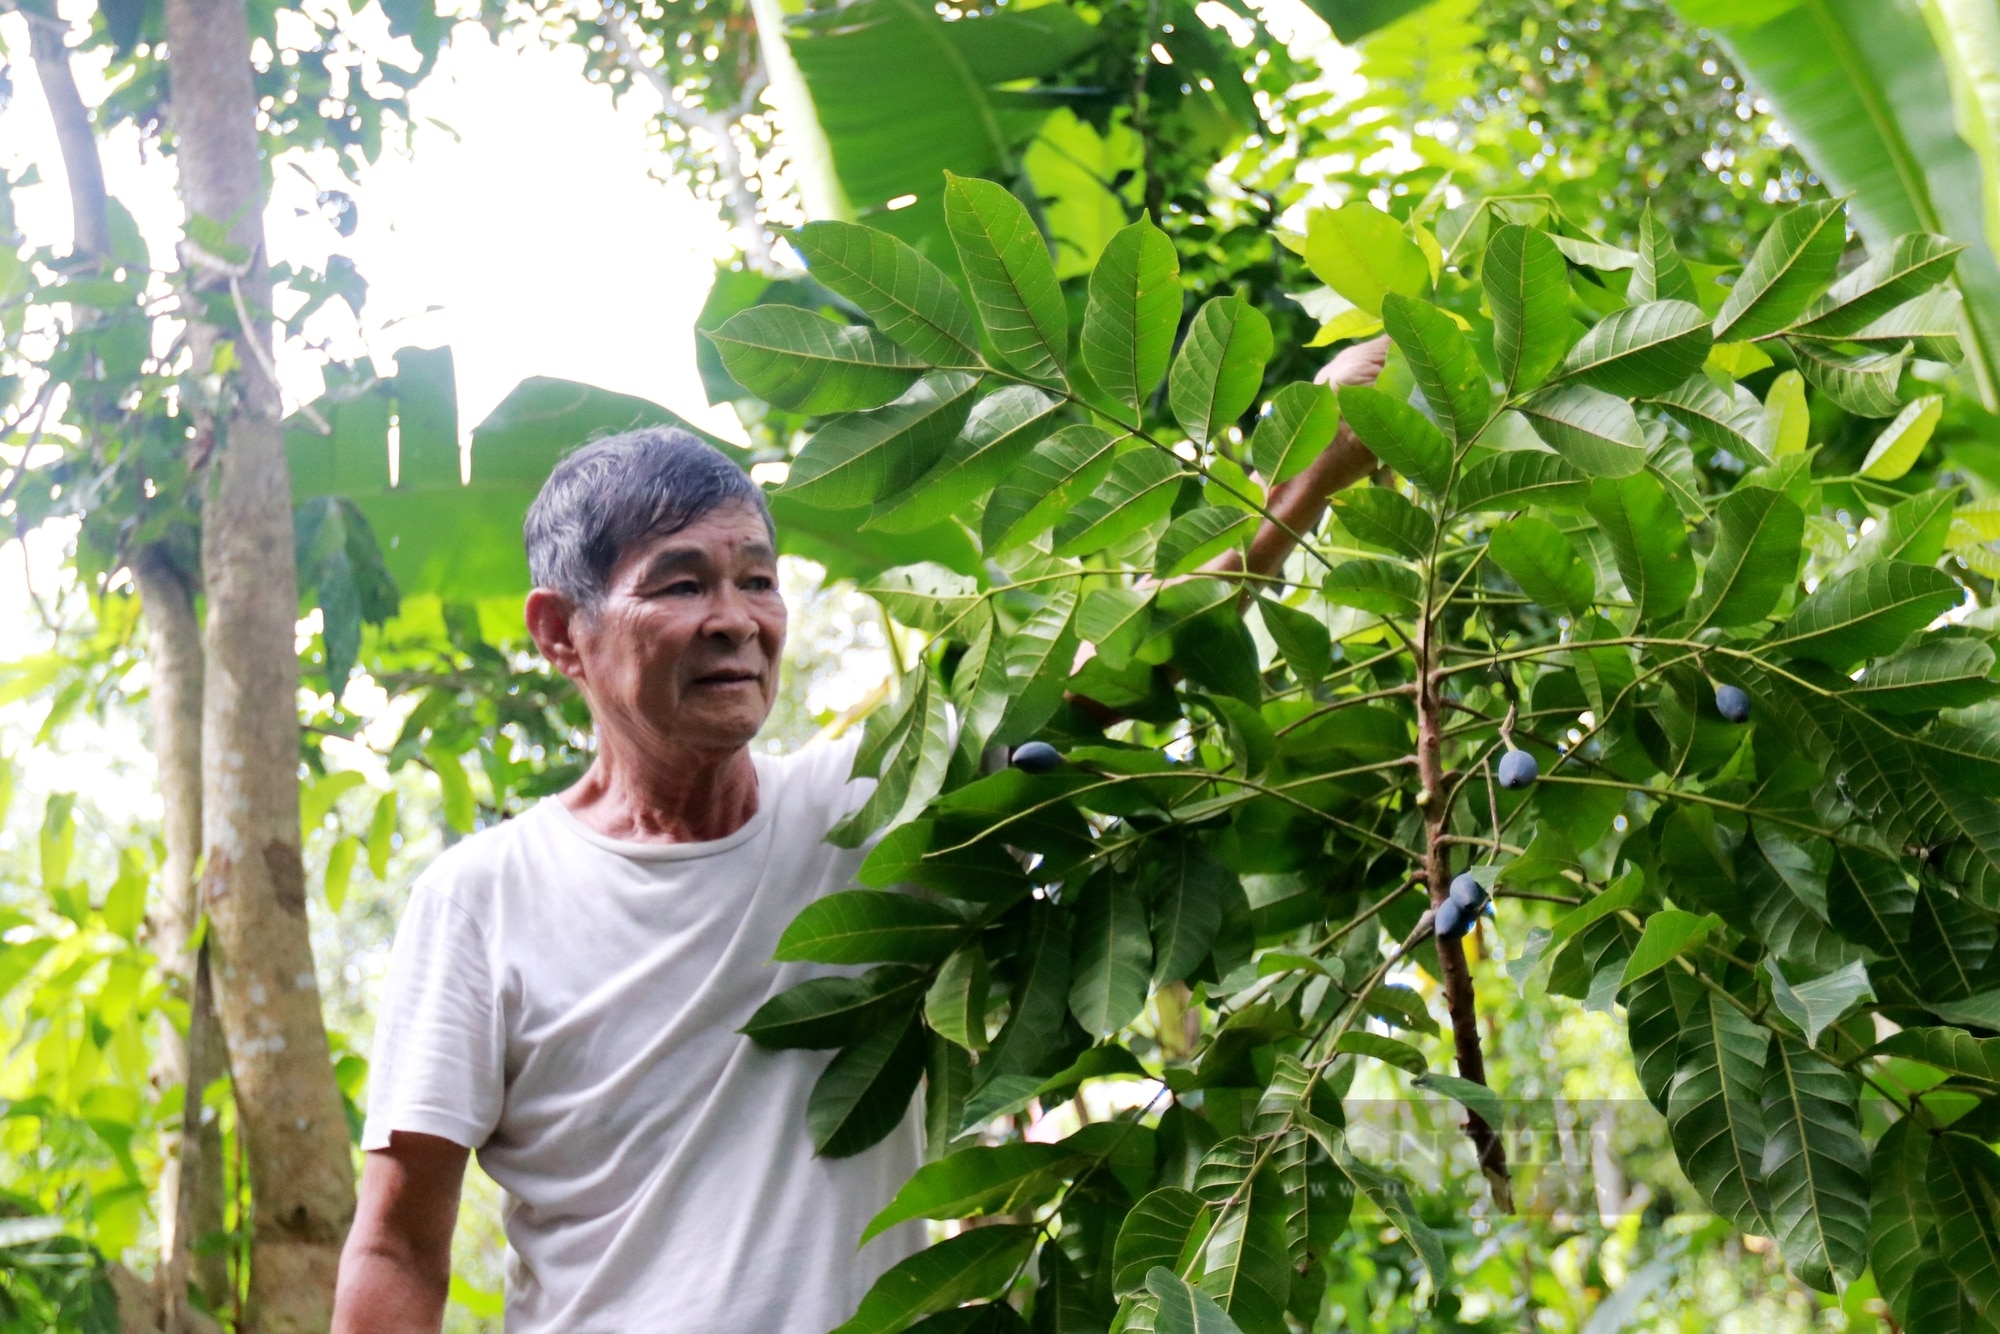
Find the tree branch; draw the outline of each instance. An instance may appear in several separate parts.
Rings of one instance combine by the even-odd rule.
[[[101,259],[110,256],[106,186],[90,119],[73,77],[67,41],[69,23],[22,8],[17,10],[29,24],[32,58],[50,110],[69,187],[73,218],[73,254]]]
[[[724,111],[710,111],[688,103],[657,65],[644,59],[637,34],[629,25],[621,9],[599,21],[609,51],[630,71],[647,81],[660,96],[665,116],[686,131],[701,130],[713,143],[709,152],[723,186],[723,203],[733,222],[747,262],[755,271],[776,277],[783,271],[773,257],[771,237],[763,222],[734,131],[741,119],[754,109],[769,80],[761,65],[747,82],[738,102]]]

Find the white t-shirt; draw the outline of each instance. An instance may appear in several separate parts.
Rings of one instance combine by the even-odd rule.
[[[766,999],[808,978],[842,970],[770,960],[782,930],[806,902],[849,886],[861,854],[827,845],[822,835],[866,796],[867,784],[846,781],[858,738],[777,759],[758,755],[759,808],[743,829],[716,841],[673,845],[620,842],[590,830],[553,798],[448,850],[417,882],[399,928],[376,1034],[363,1148],[384,1148],[395,1130],[434,1134],[476,1150],[481,1167],[506,1191],[507,1329],[512,1334],[633,1334],[644,1331],[822,1334],[849,1317],[877,1275],[924,1244],[921,1223],[894,1228],[856,1252],[861,1231],[920,1163],[920,1116],[910,1116],[882,1143],[849,1159],[815,1157],[805,1119],[807,1097],[830,1052],[761,1050],[737,1031]]]

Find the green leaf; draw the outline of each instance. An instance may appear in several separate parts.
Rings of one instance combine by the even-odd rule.
[[[1136,588],[1110,587],[1089,590],[1079,608],[1076,625],[1080,638],[1097,646],[1098,656],[1114,669],[1121,670],[1129,664],[1133,652],[1148,635],[1151,622],[1151,597]]]
[[[878,1143],[901,1123],[924,1073],[925,1047],[923,1027],[913,1011],[899,1023],[887,1024],[835,1056],[814,1086],[807,1103],[807,1121],[817,1153],[828,1158],[849,1157]]]
[[[2000,1167],[1991,1148],[1968,1136],[1946,1133],[1935,1139],[1927,1170],[1929,1191],[1937,1219],[1939,1248],[1947,1265],[1982,1312],[2000,1311]]]
[[[1990,679],[1996,655],[1990,644],[1974,639],[1936,639],[1922,642],[1871,665],[1860,682],[1843,692],[1843,696],[1879,713],[1906,714],[1973,705],[2000,692],[2000,683]]]
[[[1342,494],[1335,503],[1336,512],[1342,523],[1355,537],[1369,544],[1415,559],[1428,557],[1435,534],[1435,524],[1431,517],[1399,493],[1386,487],[1358,486]]]
[[[1074,658],[1077,641],[1074,613],[1078,598],[1073,583],[1057,584],[1044,603],[1008,637],[1005,648],[1005,682],[1009,698],[1001,720],[988,743],[1011,746],[1034,737],[1059,706]]]
[[[838,847],[858,847],[877,831],[917,816],[943,786],[953,748],[951,718],[943,690],[935,686],[929,672],[919,665],[915,672],[916,684],[893,724],[883,732],[879,754],[865,746],[856,761],[858,772],[865,756],[879,779],[861,806],[835,825],[826,839]]]
[[[1240,294],[1211,298],[1198,310],[1171,368],[1168,398],[1175,417],[1194,444],[1201,445],[1223,435],[1255,401],[1274,344],[1269,320]]]
[[[1152,394],[1166,370],[1181,312],[1178,259],[1171,241],[1149,220],[1143,219],[1119,231],[1107,245],[1091,277],[1080,343],[1081,358],[1098,386],[1115,401],[1136,413]]]
[[[441,742],[435,742],[424,751],[426,760],[438,778],[444,814],[448,827],[460,834],[469,834],[473,830],[477,808],[476,801],[459,755],[453,753]]]
[[[1694,589],[1695,573],[1681,516],[1657,479],[1649,473],[1639,473],[1616,480],[1597,478],[1591,483],[1587,507],[1612,545],[1617,567],[1643,622],[1671,617],[1682,611]]]
[[[1674,245],[1668,230],[1657,222],[1649,203],[1641,215],[1637,254],[1627,295],[1629,302],[1665,301],[1669,300],[1691,302],[1696,300],[1696,290],[1691,275]]]
[[[1851,1280],[1867,1265],[1868,1157],[1861,1133],[1854,1077],[1785,1035],[1775,1035],[1766,1064],[1763,1113],[1767,1137],[1763,1159],[1771,1224],[1789,1267],[1804,1281],[1824,1292],[1836,1291],[1836,1275]]]
[[[987,334],[999,356],[1008,365],[1032,379],[1060,382],[1068,351],[1068,321],[1064,300],[1047,244],[1022,203],[1000,184],[945,172],[944,216]]]
[[[1016,963],[1017,975],[1011,998],[1011,1014],[978,1067],[978,1083],[982,1088],[1011,1076],[1036,1076],[1030,1086],[1040,1084],[1040,1077],[1052,1072],[1045,1068],[1063,1027],[1070,988],[1071,945],[1068,919],[1049,905],[1030,904],[1028,938]]]
[[[983,949],[975,942],[960,949],[948,958],[926,993],[924,1003],[926,1020],[938,1035],[970,1051],[983,1051],[986,1046],[986,1014],[989,984],[989,966]]]
[[[1177,457],[1151,446],[1130,451],[1117,457],[1107,477],[1092,493],[1079,499],[1055,527],[1055,554],[1060,557],[1093,553],[1150,527],[1169,513],[1185,473]]]
[[[924,975],[914,968],[884,964],[856,977],[823,977],[800,983],[766,1001],[739,1031],[767,1049],[832,1048],[848,1045],[871,1032],[889,1015],[911,1003],[924,986]]]
[[[970,1229],[914,1255],[889,1269],[868,1289],[855,1316],[839,1327],[833,1334],[896,1334],[920,1316],[1000,1293],[1026,1261],[1039,1234],[1035,1227],[1022,1225],[1002,1225]]]
[[[1190,572],[1225,552],[1245,544],[1254,532],[1258,520],[1256,514],[1231,506],[1202,505],[1190,510],[1173,520],[1158,542],[1154,559],[1154,574],[1163,579]]]
[[[1883,560],[1899,560],[1922,566],[1934,564],[1944,552],[1958,493],[1949,489],[1930,489],[1892,506],[1856,544],[1843,564],[1850,569]]]
[[[1585,473],[1608,478],[1625,478],[1645,468],[1647,443],[1629,402],[1583,385],[1561,385],[1538,392],[1518,406],[1540,436],[1566,460]]]
[[[1494,318],[1494,350],[1509,394],[1525,391],[1541,383],[1562,359],[1570,340],[1568,270],[1561,253],[1547,235],[1536,229],[1512,224],[1499,228],[1489,240],[1481,276]]]
[[[1333,209],[1315,209],[1308,212],[1304,260],[1314,275],[1358,308],[1376,317],[1383,314],[1385,298],[1393,293],[1415,298],[1430,289],[1430,264],[1396,219],[1361,200]]]
[[[1707,315],[1688,301],[1664,300],[1635,305],[1613,312],[1593,326],[1569,353],[1562,366],[1563,377],[1617,396],[1640,397],[1669,390],[1699,371],[1707,357],[1712,341]]]
[[[1700,948],[1712,932],[1722,925],[1721,919],[1713,913],[1697,914],[1676,909],[1662,909],[1647,917],[1642,935],[1624,970],[1621,985],[1628,985],[1649,973],[1665,966],[1681,955]]]
[[[1278,647],[1294,677],[1300,684],[1310,687],[1323,679],[1331,668],[1331,636],[1324,622],[1310,613],[1293,608],[1269,598],[1260,598],[1258,605],[1265,627]]]
[[[376,803],[366,837],[366,845],[371,873],[379,880],[386,879],[389,858],[394,848],[393,841],[397,828],[398,795],[393,790],[383,794]]]
[[[1747,462],[1762,465],[1772,462],[1758,438],[1764,410],[1754,397],[1736,385],[1726,392],[1703,374],[1695,374],[1680,385],[1650,399],[1683,424],[1695,440],[1730,453]]]
[[[1017,474],[1019,466],[1051,431],[1061,403],[1041,390],[1023,385],[1007,385],[976,402],[964,427],[939,460],[910,487],[879,502],[865,527],[889,532],[912,533],[948,520],[1003,479]]]
[[[1855,356],[1821,351],[1818,345],[1801,342],[1793,346],[1804,377],[1843,410],[1864,418],[1893,417],[1900,409],[1898,387],[1911,350],[1907,347]]]
[[[1977,1039],[1960,1028],[1938,1027],[1916,1027],[1901,1030],[1877,1043],[1875,1053],[1918,1061],[1950,1074],[1989,1084],[2000,1085],[2000,1038]]]
[[[1051,1144],[1014,1142],[993,1145],[976,1145],[960,1149],[919,1169],[900,1189],[892,1201],[873,1218],[860,1237],[861,1245],[899,1223],[915,1219],[954,1219],[1031,1210],[1060,1184],[1052,1174],[1065,1158],[1064,1151]]]
[[[1149,1192],[1134,1205],[1118,1231],[1112,1254],[1112,1291],[1121,1298],[1144,1288],[1148,1272],[1159,1265],[1177,1271],[1188,1267],[1206,1239],[1209,1217],[1207,1204],[1191,1191],[1169,1186]]]
[[[1858,332],[1880,317],[1949,279],[1956,259],[1967,248],[1942,236],[1918,232],[1903,234],[1839,280],[1806,313],[1795,329],[1798,334],[1838,338]]]
[[[1856,960],[1825,976],[1794,985],[1786,979],[1775,957],[1767,956],[1763,963],[1771,981],[1774,1002],[1782,1013],[1801,1028],[1809,1045],[1816,1046],[1825,1029],[1840,1019],[1860,1000],[1875,998],[1864,961]]]
[[[1069,425],[1039,444],[1006,476],[989,499],[980,525],[982,546],[989,554],[1004,551],[1038,536],[1098,487],[1112,467],[1118,438],[1093,425]]]
[[[1585,614],[1595,598],[1595,577],[1591,568],[1579,560],[1571,543],[1558,528],[1543,519],[1522,515],[1490,531],[1487,554],[1531,598],[1544,607],[1578,616]]]
[[[1893,650],[1910,635],[1961,601],[1961,586],[1943,571],[1900,561],[1883,561],[1828,580],[1797,606],[1768,645],[1845,672],[1864,660]]]
[[[1430,406],[1461,447],[1471,444],[1494,412],[1490,386],[1468,339],[1453,320],[1432,303],[1393,293],[1384,299],[1382,310],[1385,328],[1408,364]]]
[[[1667,1119],[1677,1157],[1689,1180],[1720,1215],[1742,1231],[1763,1234],[1769,1229],[1763,1167],[1766,1142],[1762,1105],[1769,1035],[1726,999],[1705,990],[1695,998],[1683,1023],[1674,1076],[1667,1093]]]
[[[1932,1150],[1932,1135],[1907,1116],[1891,1124],[1876,1142],[1871,1159],[1869,1261],[1882,1294],[1900,1325],[1906,1330],[1918,1328],[1911,1322],[1913,1290],[1926,1263],[1943,1266],[1936,1252],[1936,1219],[1929,1194],[1928,1165]]]
[[[1417,1087],[1444,1095],[1456,1101],[1491,1127],[1498,1128],[1505,1124],[1500,1096],[1493,1089],[1483,1083],[1448,1075],[1425,1072],[1412,1081]]]
[[[1621,993],[1627,1012],[1629,1042],[1640,1087],[1654,1107],[1665,1116],[1669,1107],[1669,1092],[1676,1070],[1683,1012],[1692,1009],[1701,989],[1698,980],[1674,968],[1651,973],[1637,986]]]
[[[1842,200],[1827,200],[1786,209],[1763,235],[1717,317],[1714,337],[1719,341],[1753,339],[1782,329],[1795,321],[1834,274],[1846,244],[1845,217]]]
[[[1434,496],[1443,496],[1450,482],[1453,462],[1453,447],[1436,425],[1414,408],[1371,386],[1345,386],[1339,394],[1340,413],[1358,437],[1383,461]]]
[[[1202,1290],[1191,1286],[1165,1266],[1156,1266],[1146,1276],[1145,1287],[1159,1303],[1152,1328],[1158,1334],[1244,1334],[1227,1312]]]
[[[921,374],[921,362],[869,326],[839,324],[796,306],[772,304],[750,307],[704,335],[716,348],[728,373],[754,395],[776,406],[812,416],[880,407],[902,395]]]
[[[1555,454],[1532,450],[1508,450],[1480,460],[1466,470],[1455,489],[1455,505],[1460,511],[1515,510],[1537,505],[1565,508],[1581,508],[1589,492],[1589,479],[1585,474]]]
[[[1424,596],[1420,577],[1407,567],[1378,560],[1351,560],[1336,566],[1326,577],[1322,585],[1322,595],[1329,604],[1352,607],[1386,617],[1408,614],[1417,611]]]
[[[328,907],[336,915],[341,912],[360,848],[360,841],[352,837],[338,839],[329,850],[325,867],[324,888]],[[110,913],[110,900],[107,896],[106,905],[107,918]]]
[[[1153,946],[1153,982],[1164,984],[1184,979],[1208,955],[1221,926],[1223,897],[1234,889],[1233,874],[1196,844],[1176,840],[1143,865]]]
[[[1295,477],[1321,455],[1334,438],[1340,422],[1339,400],[1328,386],[1312,383],[1291,383],[1280,388],[1271,400],[1270,410],[1257,424],[1250,444],[1253,467],[1272,487]]]
[[[1207,1163],[1197,1175],[1197,1191],[1217,1202],[1217,1214],[1204,1248],[1200,1289],[1215,1300],[1247,1334],[1286,1334],[1285,1307],[1292,1280],[1282,1187],[1274,1171],[1267,1169],[1227,1190],[1203,1191]]]
[[[1328,1146],[1335,1161],[1352,1182],[1377,1205],[1412,1246],[1428,1271],[1434,1290],[1446,1291],[1454,1278],[1448,1254],[1438,1236],[1417,1210],[1406,1185],[1402,1180],[1356,1158],[1342,1147],[1337,1153],[1334,1146]]]
[[[807,905],[784,930],[773,957],[778,960],[839,964],[886,962],[929,963],[946,958],[967,936],[970,925],[956,913],[936,903],[904,894],[870,890],[834,892]]]
[[[875,229],[838,221],[814,221],[792,233],[790,240],[805,258],[813,278],[860,308],[886,337],[906,349],[924,364],[949,368],[981,367],[976,326],[963,300],[941,270],[904,242]]]
[[[1928,395],[1909,402],[1877,436],[1859,470],[1861,476],[1882,481],[1894,481],[1907,474],[1927,445],[1942,415],[1944,400],[1942,395]]]
[[[815,433],[791,464],[782,492],[818,508],[840,509],[869,504],[905,490],[943,457],[968,418],[978,377],[956,372],[928,374],[897,401],[877,410],[837,417]]]
[[[1078,901],[1069,998],[1070,1009],[1086,1032],[1099,1037],[1112,1035],[1136,1017],[1145,1005],[1153,958],[1145,905],[1135,883],[1126,875],[1100,872],[1085,883]]]
[[[931,562],[888,568],[863,587],[895,621],[932,635],[943,633],[948,626],[964,627],[966,616],[973,615],[982,602],[976,580]]]
[[[1689,611],[1694,620],[1690,632],[1709,625],[1729,627],[1755,622],[1766,617],[1796,580],[1804,531],[1804,512],[1781,492],[1745,485],[1727,495],[1716,507],[1717,539],[1703,572],[1701,590]]]
[[[1059,1245],[1045,1245],[1038,1257],[1039,1281],[1035,1295],[1032,1334],[1104,1334],[1112,1322],[1115,1308],[1099,1284],[1086,1277]],[[1007,1310],[1004,1304],[996,1309]]]
[[[1426,1058],[1415,1048],[1397,1039],[1363,1031],[1353,1031],[1340,1036],[1334,1046],[1334,1051],[1369,1057],[1400,1068],[1414,1075],[1424,1075],[1428,1069]]]

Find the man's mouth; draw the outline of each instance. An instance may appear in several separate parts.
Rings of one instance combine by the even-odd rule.
[[[705,674],[695,678],[693,683],[699,686],[731,686],[747,684],[761,684],[761,675],[755,671],[732,669],[726,669]]]

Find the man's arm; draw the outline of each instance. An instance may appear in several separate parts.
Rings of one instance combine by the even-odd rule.
[[[451,1243],[469,1150],[449,1140],[429,1135],[396,1131],[388,1148],[367,1153],[355,1220],[342,1253],[333,1318],[333,1334],[436,1334],[441,1329],[450,1281]]]
[[[1364,478],[1380,465],[1376,458],[1343,421],[1331,444],[1299,475],[1272,488],[1265,503],[1271,517],[1262,521],[1247,550],[1247,570],[1254,575],[1276,575],[1296,544],[1296,536],[1313,532],[1332,494]],[[1372,385],[1382,370],[1389,345],[1386,336],[1346,347],[1320,372],[1315,381],[1335,386]],[[1211,564],[1210,571],[1224,573],[1246,568],[1244,559],[1231,551]]]

